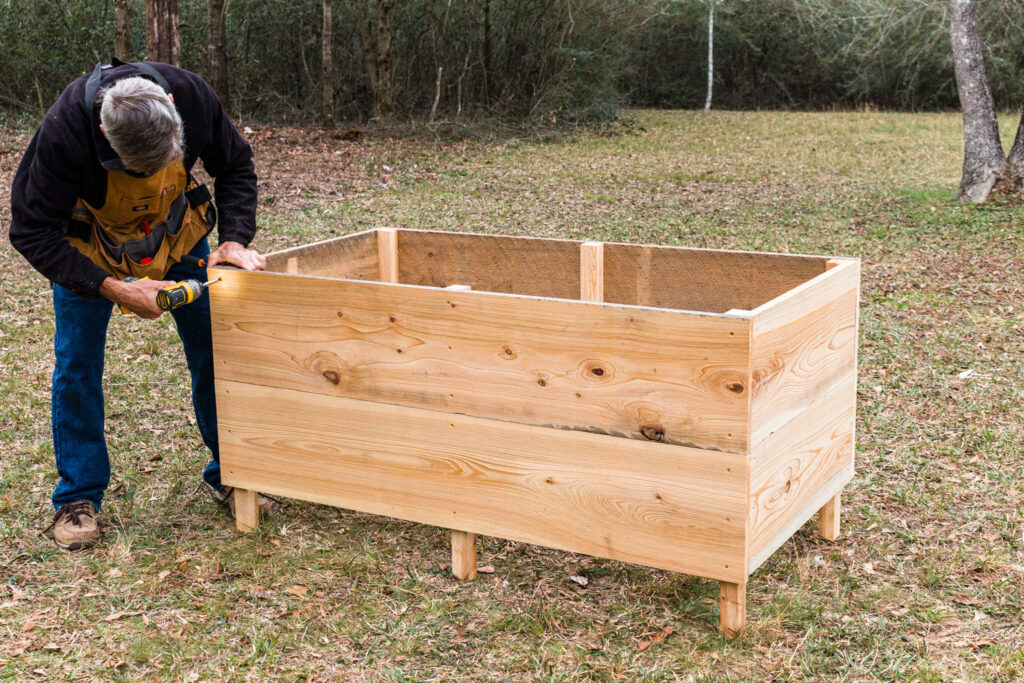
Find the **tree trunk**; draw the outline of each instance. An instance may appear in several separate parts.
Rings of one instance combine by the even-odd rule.
[[[994,187],[1005,175],[1007,164],[1000,141],[996,113],[983,62],[983,45],[979,28],[975,0],[950,0],[951,9],[950,26],[951,44],[957,85],[963,114],[964,132],[964,158],[961,183],[957,195],[957,201],[985,202]]]
[[[393,0],[376,0],[376,26],[370,16],[369,7],[370,0],[354,0],[363,51],[363,58],[365,62],[373,96],[373,117],[383,121],[391,120],[394,113],[394,103],[392,83],[392,59],[390,21],[390,13],[393,6]]]
[[[207,22],[208,40],[207,51],[210,85],[217,94],[226,109],[229,105],[229,80],[226,47],[226,0],[208,0],[207,9]]]
[[[715,0],[709,0],[708,37],[707,77],[707,89],[705,105],[704,109],[707,111],[711,109],[713,83],[713,69],[714,65],[713,58],[714,12],[715,4]]]
[[[1018,127],[1014,144],[1008,156],[1008,164],[1006,176],[1008,187],[1007,189],[1014,193],[1020,193],[1024,188],[1024,114],[1022,114]]]
[[[131,7],[129,0],[115,0],[115,37],[114,56],[123,61],[131,61],[131,50],[130,29]]]
[[[146,14],[147,57],[148,61],[164,62],[175,66],[179,66],[180,56],[180,45],[178,32],[177,9],[177,0],[145,0]]]
[[[377,94],[378,88],[376,45],[368,6],[369,0],[354,0],[358,26],[363,53],[363,60],[366,67],[374,102],[374,112],[376,112]]]
[[[393,118],[394,114],[391,35],[390,26],[390,14],[393,7],[393,0],[378,0],[377,31],[377,48],[376,46],[378,91],[376,99],[375,115],[380,120],[387,121]]]
[[[323,0],[322,52],[322,79],[323,89],[322,94],[321,122],[324,128],[334,128],[334,98],[332,48],[332,40],[333,32],[331,0]]]
[[[491,18],[491,0],[484,0],[483,7],[483,40],[482,51],[483,73],[483,87],[485,100],[489,97],[493,58],[493,52],[491,35],[492,31]]]

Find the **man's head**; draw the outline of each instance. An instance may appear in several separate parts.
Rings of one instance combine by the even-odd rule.
[[[152,175],[183,155],[183,127],[181,119],[171,99],[160,86],[143,77],[130,77],[118,81],[101,91],[101,103],[100,119],[103,132],[114,151],[127,169],[145,175]]]

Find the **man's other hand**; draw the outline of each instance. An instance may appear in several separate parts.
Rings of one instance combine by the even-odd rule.
[[[220,244],[207,258],[207,268],[220,263],[230,263],[246,270],[264,270],[266,263],[266,258],[253,249],[247,249],[239,243],[231,241],[227,241]]]
[[[158,318],[164,311],[157,305],[156,294],[161,288],[174,284],[173,281],[139,280],[127,282],[111,277],[107,277],[100,286],[99,293],[120,306],[124,306],[141,318],[150,319]]]

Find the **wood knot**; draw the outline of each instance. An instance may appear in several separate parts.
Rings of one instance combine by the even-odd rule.
[[[501,357],[507,360],[512,360],[518,357],[518,355],[512,347],[506,345],[502,347],[502,352]]]
[[[792,481],[788,479],[785,485],[785,492],[788,493],[791,491],[792,485]]]
[[[663,441],[665,436],[664,429],[661,425],[655,424],[645,424],[641,426],[640,431],[643,436],[649,440],[659,442]]]
[[[740,394],[744,392],[744,387],[742,383],[736,382],[731,382],[726,385],[726,387],[728,390],[734,393]]]
[[[340,374],[336,370],[328,369],[321,372],[322,376],[333,384],[337,386],[340,382]]]
[[[394,316],[389,316],[389,322],[391,323],[395,323],[396,321],[396,317]]]
[[[545,479],[545,483],[550,484],[554,484],[554,481],[552,477],[548,477]]]
[[[584,363],[581,369],[583,378],[587,380],[594,381],[607,382],[611,380],[613,376],[613,368],[602,363],[596,360],[589,360]]]
[[[537,379],[538,386],[539,385],[543,387],[547,385],[547,382],[545,378],[542,377]]]

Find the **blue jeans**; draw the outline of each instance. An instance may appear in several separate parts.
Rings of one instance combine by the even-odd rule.
[[[56,328],[54,345],[55,357],[51,400],[54,452],[60,480],[52,496],[55,508],[74,501],[89,500],[98,510],[110,479],[110,467],[104,433],[104,407],[102,387],[106,333],[113,306],[111,301],[102,297],[92,300],[81,297],[58,285],[53,285],[53,296]],[[205,294],[196,301],[171,312],[183,345],[191,378],[192,398],[200,434],[214,457],[203,472],[204,481],[220,489],[220,476],[209,300]],[[206,269],[180,263],[170,269],[165,279],[177,281],[190,278],[206,281]],[[205,238],[192,251],[192,255],[203,258],[210,252]]]

